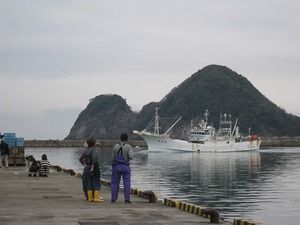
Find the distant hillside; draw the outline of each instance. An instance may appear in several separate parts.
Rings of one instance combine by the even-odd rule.
[[[196,124],[201,120],[206,109],[209,109],[209,123],[214,125],[217,128],[219,124],[219,118],[220,114],[231,114],[233,121],[238,118],[238,124],[241,133],[248,134],[250,126],[252,132],[264,137],[271,136],[300,136],[300,118],[291,114],[288,114],[269,100],[256,89],[246,78],[239,74],[224,66],[214,65],[209,65],[191,76],[174,89],[159,102],[153,102],[144,106],[138,114],[133,113],[124,99],[117,95],[101,95],[94,98],[83,112],[79,116],[66,139],[84,139],[89,136],[95,136],[101,139],[118,139],[121,132],[126,132],[132,134],[133,129],[141,130],[145,128],[154,115],[155,107],[160,107],[161,127],[164,132],[179,116],[183,116],[181,120],[170,132],[172,137],[188,139],[191,120]],[[137,137],[131,135],[132,139]]]
[[[132,132],[134,126],[136,115],[130,108],[126,103],[124,99],[117,95],[100,95],[90,100],[90,102],[85,110],[82,111],[71,129],[70,134],[64,139],[70,140],[74,140],[85,139],[88,137],[92,136],[98,139],[109,140],[113,139],[114,140],[119,139],[119,134],[123,132]]]

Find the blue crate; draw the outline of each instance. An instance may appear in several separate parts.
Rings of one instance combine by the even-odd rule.
[[[9,147],[15,147],[16,143],[16,142],[15,138],[4,138],[5,142],[7,143]]]
[[[4,139],[12,138],[16,138],[16,133],[4,133]]]
[[[15,139],[15,146],[20,147],[24,146],[24,138],[22,137],[18,137],[16,138]]]

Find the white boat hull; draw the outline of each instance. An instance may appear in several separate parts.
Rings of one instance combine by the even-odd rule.
[[[223,152],[246,151],[252,151],[260,149],[261,140],[257,140],[245,141],[237,142],[233,140],[229,141],[209,141],[202,144],[198,143],[193,143],[177,139],[173,139],[166,135],[160,135],[158,136],[149,134],[145,134],[141,132],[136,132],[136,134],[143,138],[147,144],[149,150],[154,149],[157,151],[163,151],[174,150],[178,151],[201,152]]]

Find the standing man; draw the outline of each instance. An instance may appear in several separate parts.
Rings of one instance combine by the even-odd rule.
[[[133,158],[133,151],[131,145],[127,144],[128,139],[128,135],[126,133],[122,133],[120,138],[121,142],[120,143],[115,145],[113,149],[112,156],[112,166],[111,189],[111,202],[114,203],[118,199],[118,195],[121,176],[123,177],[124,193],[125,203],[131,203],[130,201],[131,183],[131,170],[129,161]]]
[[[9,148],[8,144],[3,140],[5,139],[1,139],[0,150],[1,150],[0,163],[0,167],[1,169],[3,159],[4,159],[6,168],[8,168],[8,158],[10,151],[9,153]]]

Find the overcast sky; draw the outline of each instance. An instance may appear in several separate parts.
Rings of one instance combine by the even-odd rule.
[[[300,78],[300,0],[253,0],[249,1],[239,0],[148,0],[93,0],[0,0],[0,132],[15,132],[20,137],[27,139],[62,139],[66,137],[81,111],[85,109],[90,99],[101,94],[117,94],[125,98],[132,109],[138,111],[146,104],[153,101],[159,101],[175,87],[199,70],[210,64],[224,65],[247,78],[260,92],[277,105],[283,108],[289,113],[300,116],[299,92]]]

